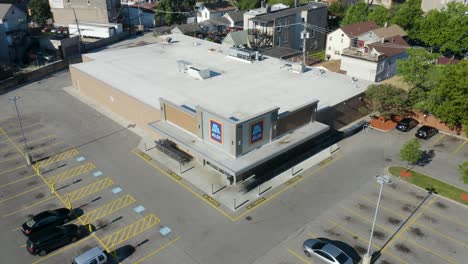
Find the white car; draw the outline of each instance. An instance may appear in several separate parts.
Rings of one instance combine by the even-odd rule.
[[[307,239],[303,244],[303,249],[306,256],[309,257],[315,256],[321,260],[325,263],[334,264],[352,264],[356,262],[353,259],[338,247],[329,242],[318,239]]]

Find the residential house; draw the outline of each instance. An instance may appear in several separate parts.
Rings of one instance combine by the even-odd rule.
[[[323,33],[327,25],[327,4],[316,2],[311,2],[307,4],[275,11],[270,11],[269,6],[266,6],[266,13],[257,15],[248,19],[248,31],[251,42],[251,46],[258,49],[267,49],[273,47],[284,47],[298,50],[302,50],[304,41],[301,34],[304,30],[304,25],[307,25],[305,39],[306,45],[305,49],[311,53],[324,49],[326,35]]]
[[[0,5],[0,64],[5,64],[20,63],[25,53],[29,43],[27,20],[27,14],[13,4],[4,4],[6,3]]]
[[[379,82],[389,78],[395,75],[397,70],[397,60],[406,58],[408,56],[406,50],[410,47],[404,39],[400,36],[394,36],[376,43],[366,44],[361,47],[350,47],[343,50],[341,58],[341,70],[347,74],[346,75],[371,81]]]
[[[447,4],[451,2],[457,2],[462,3],[466,5],[468,5],[468,0],[422,0],[421,5],[421,7],[422,11],[427,12],[433,9],[439,9],[439,10],[445,7],[446,7]]]
[[[201,26],[197,23],[193,23],[189,24],[183,24],[177,25],[173,28],[170,31],[171,34],[181,34],[191,36],[193,37],[204,32]]]
[[[120,18],[129,13],[122,9],[126,6],[121,5],[121,0],[53,0],[49,0],[49,3],[54,20],[54,24],[58,26],[67,26],[70,24],[76,24],[75,19],[75,13],[76,15],[76,19],[81,23],[99,23],[103,24],[110,23],[121,23],[126,22],[128,25],[128,20],[124,21]]]
[[[407,36],[407,33],[399,26],[395,24],[389,26],[388,27],[386,23],[384,27],[383,27],[371,30],[361,35],[357,38],[357,42],[352,44],[351,46],[362,47],[366,44],[374,43],[376,42],[380,42],[384,39],[388,39],[394,36],[400,36],[404,38]]]
[[[326,55],[327,59],[333,60],[337,60],[341,59],[341,55],[344,49],[351,47],[356,46],[358,37],[365,33],[380,27],[374,22],[370,21],[363,22],[354,24],[341,27],[332,32],[327,35],[326,46]]]
[[[261,7],[259,8],[253,9],[248,11],[244,13],[244,20],[243,24],[244,30],[248,30],[248,29],[253,27],[253,23],[250,19],[263,14],[277,11],[282,9],[286,9],[290,7],[289,6],[282,4],[267,5],[264,0],[261,3]]]
[[[229,22],[229,28],[232,30],[241,30],[243,29],[244,17],[245,11],[233,11],[225,14],[224,16]]]
[[[228,12],[234,11],[238,9],[237,8],[229,2],[225,1],[217,1],[219,2],[207,3],[197,3],[196,7],[197,9],[197,22],[200,23],[206,20],[215,18],[219,18],[221,17]]]

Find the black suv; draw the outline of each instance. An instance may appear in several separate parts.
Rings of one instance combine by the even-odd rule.
[[[430,138],[438,133],[438,131],[436,128],[428,126],[422,126],[422,127],[418,129],[415,135],[417,137],[422,139],[426,139],[426,140]]]
[[[26,243],[27,250],[34,255],[44,256],[49,252],[53,250],[63,246],[77,241],[81,236],[80,228],[76,225],[70,224],[70,225],[50,227],[42,230],[36,233],[30,235]]]
[[[397,124],[396,129],[405,132],[410,131],[411,129],[415,127],[419,124],[418,121],[412,118],[404,118]]]
[[[21,230],[27,237],[32,233],[38,232],[38,231],[51,226],[63,225],[73,219],[70,214],[70,210],[66,208],[60,208],[60,209],[45,211],[38,214],[34,216],[27,221],[22,225]]]

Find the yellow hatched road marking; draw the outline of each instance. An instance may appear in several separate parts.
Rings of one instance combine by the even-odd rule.
[[[56,197],[52,196],[50,197],[49,197],[33,204],[16,211],[13,212],[2,216],[4,217],[2,218],[5,218],[9,216],[13,215],[17,213],[31,208],[40,204],[42,204],[55,198]]]
[[[288,248],[289,249],[287,249],[289,253],[290,253],[303,262],[303,263],[307,264],[311,264],[313,263],[307,260],[303,257],[294,251]]]
[[[365,239],[353,232],[347,228],[330,219],[328,221],[338,228],[351,235],[359,240],[363,242],[368,243],[368,240]],[[410,263],[388,252],[384,252],[384,254],[385,254],[396,259],[400,262],[403,263],[408,264]],[[372,248],[373,247],[376,249],[380,249],[378,245],[372,244]]]
[[[153,256],[167,247],[174,243],[180,239],[180,236],[178,236],[178,237],[174,239],[157,249],[150,253],[144,257],[140,259],[133,263],[134,264],[138,264],[144,261]]]
[[[111,202],[88,213],[80,217],[79,217],[82,222],[86,223],[90,223],[107,216],[123,208],[128,206],[136,201],[131,195],[127,195],[123,197],[122,197]]]
[[[112,234],[102,239],[102,243],[108,248],[113,248],[117,245],[123,242],[144,232],[152,227],[156,225],[161,221],[153,214],[151,214],[135,222],[128,226],[123,228]]]
[[[83,198],[97,192],[110,186],[114,184],[114,183],[110,178],[106,178],[88,185],[64,195],[62,196],[67,197],[67,201],[69,202],[73,202]]]
[[[468,247],[468,244],[456,239],[442,233],[426,225],[419,223],[416,222],[415,225],[418,226],[419,226],[432,232],[440,236],[457,243],[462,245],[464,247]],[[393,210],[388,208],[381,205],[379,205],[379,208],[391,213],[404,219],[407,217]],[[362,198],[368,202],[374,205],[377,203],[368,198],[364,196]]]
[[[46,178],[48,184],[55,183],[59,183],[76,176],[80,175],[96,168],[94,164],[90,163],[86,163],[86,164],[81,165],[62,172],[58,174]]]
[[[24,181],[28,179],[30,179],[35,176],[37,175],[35,174],[31,175],[30,175],[23,178],[19,179],[18,180],[3,184],[4,185],[0,185],[0,188],[4,188],[3,187],[7,186],[20,182]]]
[[[79,154],[79,151],[76,149],[73,149],[69,150],[53,156],[45,160],[41,161],[36,164],[36,166],[43,167],[52,164],[52,163],[67,159],[71,157],[75,156]]]

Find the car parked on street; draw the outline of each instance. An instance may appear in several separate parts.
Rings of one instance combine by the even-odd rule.
[[[329,241],[325,241],[320,239],[307,239],[303,244],[303,249],[306,256],[309,257],[315,256],[324,262],[330,264],[352,264],[357,263],[347,254],[342,250]]]
[[[63,225],[72,220],[71,213],[69,209],[65,208],[60,208],[60,209],[44,211],[34,216],[27,221],[22,225],[21,230],[25,236],[29,236],[30,234],[51,226]]]
[[[26,243],[26,248],[32,255],[36,255],[43,256],[52,251],[63,246],[77,241],[82,235],[80,229],[77,225],[69,224],[71,225],[49,227],[30,235]]]
[[[431,137],[435,135],[439,132],[436,128],[429,126],[421,126],[423,127],[419,128],[415,134],[416,137],[427,140],[431,138]]]
[[[409,131],[418,125],[419,123],[418,121],[412,118],[404,118],[399,122],[397,123],[396,129],[401,131],[403,132],[407,132]]]

